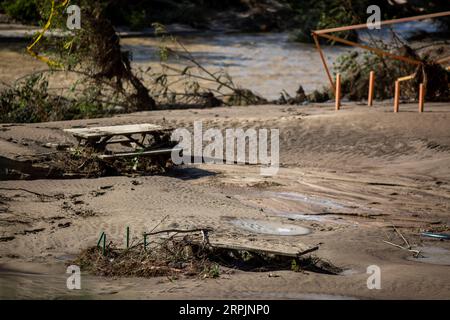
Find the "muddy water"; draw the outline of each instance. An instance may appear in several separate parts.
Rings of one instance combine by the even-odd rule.
[[[295,95],[295,92],[301,84],[307,93],[328,84],[327,77],[318,54],[314,46],[310,44],[296,43],[289,41],[289,34],[281,33],[274,34],[238,34],[199,36],[184,36],[180,38],[184,45],[201,64],[210,70],[215,71],[223,69],[231,75],[236,84],[254,91],[269,99],[276,99],[280,96],[280,92],[284,89],[291,95]],[[124,47],[132,52],[134,61],[137,65],[145,68],[150,66],[157,68],[159,59],[158,48],[159,43],[157,39],[151,38],[127,38],[122,41]],[[340,54],[350,50],[346,47],[323,47],[330,66]],[[177,60],[171,60],[170,63],[177,64]]]

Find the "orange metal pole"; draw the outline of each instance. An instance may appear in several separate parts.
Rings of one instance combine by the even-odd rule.
[[[374,71],[372,71],[370,72],[369,81],[369,85],[368,102],[368,106],[371,107],[373,106],[373,102],[374,86]]]
[[[375,48],[360,44],[337,37],[329,35],[329,33],[352,30],[367,29],[367,24],[360,24],[356,25],[346,26],[341,27],[319,30],[312,31],[313,37],[325,68],[333,91],[334,85],[323,53],[318,40],[318,36],[326,38],[330,40],[365,49],[373,52],[379,55],[391,57],[391,58],[412,64],[419,65],[423,62],[403,56],[400,56]],[[382,21],[381,26],[401,23],[436,18],[450,16],[450,10],[445,12],[442,12],[430,14],[411,17]],[[441,64],[449,60],[449,56],[440,60],[437,63]],[[450,70],[450,66],[445,69]]]
[[[442,58],[436,61],[436,63],[441,64],[445,63],[446,62],[450,61],[450,56],[447,57],[443,58]]]
[[[421,83],[419,87],[419,111],[420,113],[424,112],[424,108],[425,92],[425,88],[423,83]]]
[[[399,112],[399,108],[400,92],[400,81],[396,81],[395,84],[395,89],[394,106],[394,112],[397,113]]]
[[[336,82],[335,99],[335,108],[337,111],[340,110],[341,102],[340,104],[341,96],[341,75],[339,74],[337,74],[336,78]]]
[[[323,64],[329,80],[331,89],[333,90],[335,85],[333,81],[332,77],[327,64],[325,57],[321,48],[319,40],[316,34],[313,33],[313,37],[318,51]]]
[[[409,22],[430,19],[448,16],[450,16],[450,11],[445,11],[447,12],[442,12],[424,15],[410,17],[390,20],[381,21],[380,26],[387,25]],[[347,31],[351,30],[368,29],[367,24],[358,24],[360,25],[355,25],[340,27],[313,31],[317,34],[331,33],[336,32]]]
[[[420,65],[423,63],[420,61],[403,56],[396,55],[389,52],[362,44],[347,40],[334,36],[326,34],[316,34],[319,36],[333,41],[342,43],[350,46],[357,47],[376,53],[377,55],[390,57],[390,58],[408,63],[416,65]]]

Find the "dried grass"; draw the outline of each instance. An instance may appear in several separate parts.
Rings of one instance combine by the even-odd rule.
[[[198,276],[209,277],[210,271],[215,269],[214,262],[208,260],[201,251],[194,252],[189,241],[184,240],[172,240],[148,246],[146,250],[142,244],[128,249],[121,249],[115,248],[110,244],[105,251],[105,255],[103,255],[102,248],[92,247],[82,251],[74,263],[78,265],[83,269],[99,276],[126,277],[153,277],[168,276],[172,277],[177,276]]]

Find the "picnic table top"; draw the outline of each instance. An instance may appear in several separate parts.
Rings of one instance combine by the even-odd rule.
[[[123,135],[142,134],[156,132],[163,130],[164,128],[158,125],[152,124],[134,124],[130,125],[120,125],[114,126],[96,127],[86,128],[66,129],[63,131],[70,133],[76,137],[86,139],[92,139],[105,137],[110,136]]]

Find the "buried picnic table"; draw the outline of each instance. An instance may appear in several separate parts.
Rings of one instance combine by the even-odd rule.
[[[64,131],[73,135],[78,141],[80,145],[91,147],[100,153],[105,153],[97,156],[102,159],[111,159],[121,157],[148,156],[170,155],[175,150],[173,147],[174,143],[170,141],[170,135],[172,129],[153,124],[133,124],[129,125],[123,125],[99,127],[65,129]],[[106,150],[108,145],[119,144],[133,148],[133,152],[129,152],[111,153]]]

